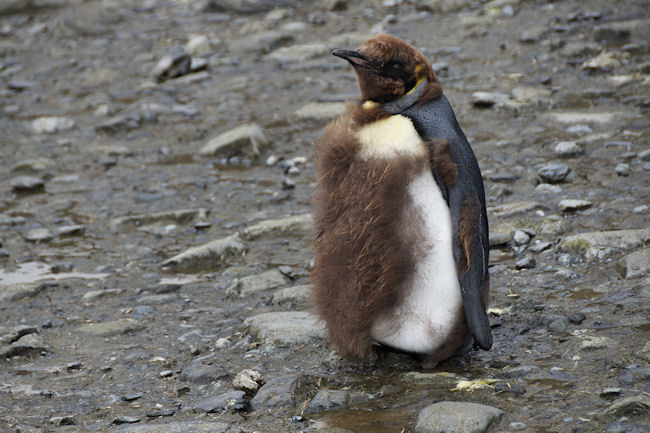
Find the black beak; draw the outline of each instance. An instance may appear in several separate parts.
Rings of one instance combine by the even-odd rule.
[[[365,68],[374,69],[374,67],[370,60],[359,51],[353,50],[337,49],[332,52],[332,55],[342,58],[348,61],[353,67],[357,67],[357,66]]]

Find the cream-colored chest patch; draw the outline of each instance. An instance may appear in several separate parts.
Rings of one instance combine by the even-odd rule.
[[[394,115],[387,118],[365,125],[357,131],[357,137],[361,145],[360,156],[364,159],[391,159],[397,156],[414,156],[418,157],[427,156],[427,147],[417,132],[411,120],[405,116],[399,115]]]

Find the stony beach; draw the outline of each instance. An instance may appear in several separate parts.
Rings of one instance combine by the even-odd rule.
[[[0,0],[0,432],[224,432],[424,433],[435,432],[583,432],[638,433],[650,431],[650,151],[650,11],[643,1],[407,0],[348,1],[222,0]],[[371,362],[343,360],[327,343],[325,330],[308,305],[313,234],[309,200],[315,184],[313,144],[326,126],[358,92],[351,67],[329,53],[335,48],[354,48],[381,31],[413,42],[430,60],[482,167],[490,224],[490,320],[495,341],[491,351],[470,352],[432,367],[407,354],[378,348]]]

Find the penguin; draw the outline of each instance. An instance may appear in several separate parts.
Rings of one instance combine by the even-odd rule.
[[[492,345],[492,335],[486,311],[489,293],[488,258],[489,251],[488,224],[483,183],[478,163],[432,68],[422,53],[406,42],[382,33],[373,37],[356,50],[336,49],[332,54],[349,62],[355,71],[361,98],[348,104],[346,111],[329,125],[315,146],[317,184],[311,196],[315,227],[312,303],[316,312],[325,322],[331,343],[345,356],[361,359],[369,357],[373,343],[422,356],[429,362],[441,362],[473,344],[487,351]]]

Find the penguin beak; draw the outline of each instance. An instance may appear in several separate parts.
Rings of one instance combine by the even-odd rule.
[[[337,49],[332,52],[332,55],[342,58],[346,60],[354,67],[361,67],[369,69],[375,69],[374,65],[372,64],[370,60],[359,51],[353,50]]]

